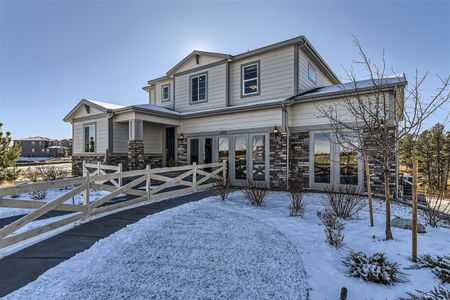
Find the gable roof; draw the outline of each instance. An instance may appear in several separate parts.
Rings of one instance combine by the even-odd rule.
[[[210,52],[198,50],[194,50],[182,60],[167,72],[165,77],[168,77],[193,57],[197,55],[202,56],[206,56],[215,57],[221,59],[229,59],[231,55],[227,54],[214,52]]]
[[[147,81],[149,85],[161,80],[170,78],[173,73],[190,59],[196,55],[205,55],[233,61],[249,57],[280,48],[297,44],[303,46],[307,50],[307,54],[311,56],[322,70],[331,80],[335,84],[341,83],[341,81],[331,68],[319,54],[309,41],[304,35],[302,35],[276,43],[268,45],[249,51],[234,55],[196,50],[192,52],[167,72],[165,76],[164,76]],[[142,89],[147,90],[151,87],[147,86]]]
[[[82,99],[64,118],[63,120],[66,122],[70,121],[78,109],[85,105],[91,106],[101,111],[105,112],[125,107],[122,105],[112,103],[86,99]]]

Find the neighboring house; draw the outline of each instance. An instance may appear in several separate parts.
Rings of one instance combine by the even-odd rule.
[[[68,147],[64,146],[65,142],[57,140],[39,136],[30,137],[23,139],[15,140],[14,143],[20,142],[22,148],[21,157],[57,157],[66,156],[70,155],[70,150]],[[70,147],[72,146],[69,139]]]
[[[245,178],[264,181],[273,188],[284,188],[289,178],[307,177],[311,189],[321,189],[330,184],[348,183],[363,187],[364,177],[362,162],[357,159],[347,159],[352,165],[340,161],[340,148],[330,142],[329,121],[318,116],[317,103],[334,103],[342,100],[343,88],[351,90],[352,84],[343,85],[334,73],[304,36],[292,39],[236,55],[198,51],[194,51],[168,71],[165,76],[148,81],[148,85],[143,88],[149,95],[149,103],[126,106],[84,99],[79,102],[63,120],[73,124],[73,174],[80,175],[82,160],[103,161],[110,164],[122,163],[130,169],[144,168],[147,163],[153,167],[177,164],[207,163],[228,160],[230,178],[234,184],[240,184]],[[400,95],[407,82],[403,75],[386,81],[386,92],[393,100],[393,110],[396,94]],[[362,81],[368,93],[373,87],[370,81]],[[350,171],[343,179],[339,169],[344,167]],[[396,177],[396,170],[391,175]]]
[[[63,139],[59,141],[61,146],[65,147],[69,150],[68,151],[66,156],[71,156],[72,154],[72,148],[73,146],[72,139]]]

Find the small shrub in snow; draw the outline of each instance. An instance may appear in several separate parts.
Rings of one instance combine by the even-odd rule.
[[[50,167],[41,167],[37,169],[40,173],[43,180],[44,181],[52,181],[62,179],[67,176],[68,171],[62,167],[52,166],[48,166]]]
[[[430,255],[423,255],[418,257],[417,264],[417,268],[432,268],[434,274],[444,282],[450,283],[450,256],[439,256],[433,257]]]
[[[415,293],[407,293],[408,297],[409,298],[401,298],[404,300],[446,300],[450,299],[450,290],[446,289],[444,286],[440,285],[439,286],[435,286],[433,290],[429,291],[422,291],[416,290]]]
[[[265,199],[268,191],[265,182],[259,181],[250,180],[246,180],[243,189],[244,196],[249,200],[251,204],[260,207]]]
[[[40,179],[41,175],[41,174],[37,168],[28,168],[23,176],[33,182],[37,182]]]
[[[214,187],[217,189],[222,200],[224,200],[228,197],[230,186],[230,181],[222,177],[218,178],[217,177],[214,181]]]
[[[367,256],[362,252],[351,252],[344,258],[343,262],[349,269],[349,276],[361,278],[366,281],[388,285],[393,285],[398,279],[399,270],[398,269],[398,265],[396,263],[392,263],[387,260],[384,253],[376,253],[371,256]]]
[[[29,193],[30,197],[34,200],[41,200],[45,199],[47,195],[47,191],[34,191]]]
[[[359,213],[365,206],[364,198],[358,193],[358,189],[356,186],[346,185],[341,185],[337,186],[331,186],[326,188],[325,191],[328,199],[324,201],[324,205],[326,209],[331,210],[339,217],[345,219],[349,219],[353,217]]]
[[[344,236],[342,232],[345,228],[345,224],[341,222],[333,212],[327,210],[317,214],[325,226],[326,240],[330,245],[337,248],[341,248],[343,245]]]
[[[303,198],[304,186],[303,181],[299,180],[290,180],[288,190],[291,201],[290,208],[290,215],[293,216],[303,216],[305,210],[306,204],[306,200],[305,202]]]

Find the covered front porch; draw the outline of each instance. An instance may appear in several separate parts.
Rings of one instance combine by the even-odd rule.
[[[176,161],[176,135],[178,123],[174,120],[167,118],[162,119],[157,116],[147,115],[135,112],[119,114],[113,118],[110,135],[110,149],[106,161],[110,164],[116,164],[121,163],[125,168],[130,170],[143,169],[148,165],[152,167],[174,166]]]

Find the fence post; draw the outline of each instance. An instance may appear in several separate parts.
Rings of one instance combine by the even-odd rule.
[[[417,193],[418,179],[418,162],[415,158],[415,160],[413,160],[413,179],[412,184],[413,182],[412,191],[412,260],[413,262],[417,262],[417,238],[418,216],[418,197]]]
[[[148,195],[148,200],[150,200],[151,196],[151,167],[150,165],[146,165],[146,191]]]
[[[193,191],[196,192],[197,190],[197,166],[196,162],[193,162],[192,166],[193,170],[193,182],[192,180],[193,186]]]
[[[101,175],[101,171],[100,173],[101,169],[101,164],[99,160],[97,163],[97,175]]]
[[[85,190],[83,193],[83,205],[85,206],[87,218],[90,216],[90,177],[89,171],[85,178]]]
[[[122,173],[122,163],[119,163],[118,166],[118,170],[119,174]],[[122,181],[122,177],[119,177],[118,180],[119,187],[122,187],[123,182]]]
[[[370,174],[368,157],[366,155],[365,157],[365,166],[367,182],[367,188],[369,203],[370,222],[370,226],[374,228],[373,206],[372,208],[372,194],[371,189]]]
[[[227,160],[223,160],[223,178],[224,184],[227,183]]]
[[[85,160],[83,160],[82,163],[82,176],[85,177],[87,172],[85,165]]]

